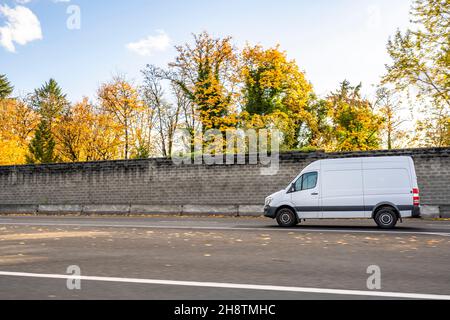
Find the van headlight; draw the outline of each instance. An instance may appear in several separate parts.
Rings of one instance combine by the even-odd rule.
[[[272,197],[268,197],[267,199],[266,197],[265,204],[267,206],[269,206],[271,203],[273,199]]]

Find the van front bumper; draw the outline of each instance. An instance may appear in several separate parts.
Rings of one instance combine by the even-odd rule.
[[[268,206],[265,206],[264,211],[264,216],[267,217],[274,219],[276,218],[276,214],[277,208]]]

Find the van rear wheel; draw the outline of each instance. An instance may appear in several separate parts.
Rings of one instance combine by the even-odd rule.
[[[279,225],[279,226],[288,228],[289,227],[293,227],[297,225],[298,224],[298,220],[295,214],[291,209],[287,208],[284,208],[278,211],[277,218],[276,218]]]
[[[396,213],[393,209],[389,208],[381,208],[376,214],[374,219],[377,224],[379,228],[386,229],[394,229],[398,221],[398,217]]]

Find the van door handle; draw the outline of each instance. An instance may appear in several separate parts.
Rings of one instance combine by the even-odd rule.
[[[314,196],[319,195],[319,193],[312,193],[310,194]]]

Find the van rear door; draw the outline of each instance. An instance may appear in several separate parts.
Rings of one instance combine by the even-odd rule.
[[[403,217],[411,216],[413,208],[413,199],[412,192],[415,184],[413,182],[414,177],[410,167],[409,159],[405,157],[384,157],[380,158],[368,158],[363,160],[364,178],[364,188],[366,211],[366,215],[371,215],[374,208],[381,203],[389,203],[395,205],[400,211]]]

